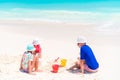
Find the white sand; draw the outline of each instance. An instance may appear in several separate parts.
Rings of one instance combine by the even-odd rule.
[[[119,56],[120,50],[119,52],[120,44],[120,28],[112,29],[108,27],[99,27],[106,24],[93,25],[89,25],[76,23],[58,23],[38,21],[12,20],[0,20],[0,46],[1,44],[0,53],[0,80],[115,80],[119,79],[119,66],[120,68],[119,61]],[[88,44],[90,45],[94,52],[97,58],[100,65],[99,72],[91,74],[85,74],[83,78],[80,74],[79,74],[67,72],[66,69],[67,68],[76,60],[76,58],[79,54],[79,49],[76,45],[76,37],[80,35],[86,36],[88,40]],[[43,72],[37,73],[37,75],[30,75],[23,73],[19,71],[19,65],[21,57],[21,56],[25,50],[27,44],[37,37],[40,39],[40,43],[42,48],[43,60],[41,68],[43,69]],[[58,56],[62,58],[66,58],[68,62],[66,68],[60,68],[59,72],[55,74],[50,72],[51,70],[51,63],[54,58],[58,57]]]

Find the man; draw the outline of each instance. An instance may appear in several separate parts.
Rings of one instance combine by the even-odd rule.
[[[81,73],[84,74],[84,71],[91,72],[97,72],[98,70],[99,65],[92,50],[86,43],[86,41],[85,37],[81,37],[83,36],[79,37],[78,37],[77,41],[77,45],[80,49],[80,59],[79,57],[78,62],[75,62],[77,63],[68,69],[73,70],[75,68],[80,68],[81,69]]]

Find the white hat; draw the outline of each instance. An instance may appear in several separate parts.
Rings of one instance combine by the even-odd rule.
[[[38,45],[39,43],[39,39],[37,38],[33,40],[33,45]]]
[[[87,42],[85,37],[81,36],[80,35],[77,39],[77,43],[86,43]]]

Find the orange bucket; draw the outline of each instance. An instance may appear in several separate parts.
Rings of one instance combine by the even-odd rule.
[[[57,73],[59,69],[59,65],[57,64],[53,64],[52,67],[53,70],[52,71],[53,73]]]
[[[65,67],[67,62],[67,59],[61,59],[61,67]]]

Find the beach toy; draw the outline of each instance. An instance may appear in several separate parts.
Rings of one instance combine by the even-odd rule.
[[[61,65],[60,63],[61,67],[65,67],[67,62],[67,59],[61,59]]]
[[[53,64],[52,67],[53,70],[52,71],[53,73],[57,73],[59,69],[59,65],[57,64]]]

